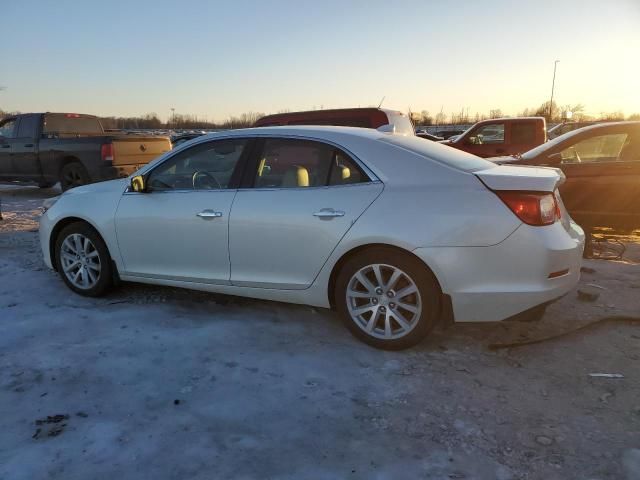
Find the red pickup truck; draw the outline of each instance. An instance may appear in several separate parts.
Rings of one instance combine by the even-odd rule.
[[[515,155],[529,150],[547,141],[546,122],[543,117],[522,117],[520,118],[504,118],[487,120],[476,123],[463,133],[453,140],[446,140],[440,143],[483,157],[489,157],[505,155]]]

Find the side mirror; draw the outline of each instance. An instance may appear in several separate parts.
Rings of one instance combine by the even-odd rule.
[[[563,159],[561,153],[558,153],[560,152],[549,155],[547,158],[547,164],[555,166],[555,165],[559,165],[561,164]]]
[[[130,187],[132,191],[141,193],[145,191],[145,184],[144,177],[140,175],[139,175],[132,178],[131,181]]]

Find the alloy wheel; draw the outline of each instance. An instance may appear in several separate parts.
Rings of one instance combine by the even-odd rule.
[[[89,238],[79,233],[75,233],[66,237],[62,243],[60,253],[60,258],[63,271],[66,277],[75,287],[85,290],[93,288],[99,281],[101,269],[101,265],[99,253],[94,245]]]
[[[351,278],[348,284],[346,293],[347,309],[352,319],[361,330],[370,335],[380,339],[389,340],[403,337],[412,331],[419,322],[422,311],[422,305],[420,293],[416,283],[408,274],[396,267],[385,264],[372,264],[364,267],[357,271]]]

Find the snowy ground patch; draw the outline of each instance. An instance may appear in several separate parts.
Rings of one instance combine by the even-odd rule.
[[[579,288],[597,290],[597,298],[583,302],[575,290],[551,307],[538,324],[511,322],[487,325],[458,325],[437,333],[418,347],[404,352],[380,352],[353,340],[331,312],[307,307],[226,297],[183,290],[127,284],[103,299],[87,299],[74,294],[43,264],[36,232],[41,201],[60,192],[32,187],[0,186],[4,219],[0,224],[0,410],[4,414],[0,437],[0,479],[223,478],[315,478],[554,479],[587,478],[608,479],[635,478],[640,437],[640,330],[636,319],[640,316],[640,239],[624,239],[628,248],[623,261],[588,261]],[[493,350],[488,345],[524,342],[558,336],[537,344]],[[621,373],[623,378],[590,377],[590,373]]]

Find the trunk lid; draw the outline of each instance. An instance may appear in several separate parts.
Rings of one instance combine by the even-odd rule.
[[[474,172],[474,174],[490,189],[496,191],[510,190],[515,191],[549,192],[553,192],[564,182],[565,177],[562,171],[556,168],[525,166],[514,166],[500,165],[495,167]]]
[[[168,137],[160,137],[125,136],[121,137],[116,137],[112,140],[114,157],[113,165],[117,167],[131,167],[133,171],[148,163],[163,153],[171,150],[171,143]]]

